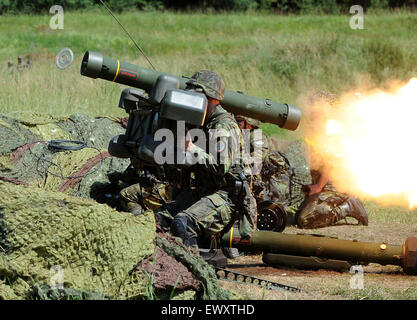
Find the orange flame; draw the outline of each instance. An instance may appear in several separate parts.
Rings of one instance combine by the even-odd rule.
[[[408,83],[396,86],[386,91],[378,90],[371,92],[353,95],[349,94],[343,96],[337,106],[331,107],[322,104],[311,107],[321,112],[319,119],[311,119],[311,128],[306,133],[314,153],[319,154],[325,161],[333,184],[341,191],[355,194],[367,198],[373,198],[387,204],[407,205],[410,209],[417,206],[417,78],[413,78]]]

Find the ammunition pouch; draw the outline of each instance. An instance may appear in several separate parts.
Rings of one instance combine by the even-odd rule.
[[[236,204],[240,202],[244,187],[243,185],[243,181],[239,180],[236,180],[234,186],[233,190],[232,188],[232,193],[231,198],[232,202],[236,203]]]

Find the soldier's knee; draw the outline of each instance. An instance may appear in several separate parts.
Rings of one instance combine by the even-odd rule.
[[[315,223],[314,214],[313,216],[312,212],[305,212],[303,211],[299,213],[296,218],[296,223],[298,227],[304,229],[308,229],[315,228]]]
[[[120,194],[120,198],[123,200],[127,200],[128,199],[131,192],[131,186],[130,186],[128,187],[127,187],[121,190],[119,194]]]
[[[297,222],[297,226],[300,228],[304,229],[308,229],[310,225],[308,220],[302,217],[298,217]]]
[[[147,209],[142,207],[142,201],[140,197],[139,196],[140,185],[139,184],[135,184],[121,190],[119,193],[120,197],[120,204],[123,210],[131,212],[133,212],[134,210],[138,211],[135,213],[139,214],[145,209]]]

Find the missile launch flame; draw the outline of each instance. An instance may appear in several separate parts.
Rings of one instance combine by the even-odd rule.
[[[413,78],[405,84],[392,86],[389,90],[376,90],[372,92],[349,94],[342,96],[339,103],[333,107],[321,102],[312,106],[310,112],[310,124],[306,128],[306,136],[310,142],[313,154],[318,154],[326,163],[331,181],[341,191],[352,193],[367,198],[372,198],[386,204],[406,205],[411,209],[417,206],[417,78]]]

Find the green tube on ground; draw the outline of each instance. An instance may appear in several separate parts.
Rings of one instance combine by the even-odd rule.
[[[244,251],[260,250],[264,252],[296,256],[309,257],[315,257],[347,261],[354,263],[377,263],[383,265],[397,265],[402,266],[404,271],[408,274],[415,274],[417,271],[417,238],[413,237],[408,237],[403,246],[374,242],[365,242],[353,240],[345,240],[315,235],[299,235],[289,234],[267,231],[255,231],[253,235],[250,239],[241,239],[237,229],[233,228],[222,237],[222,245],[229,247],[235,247]]]

